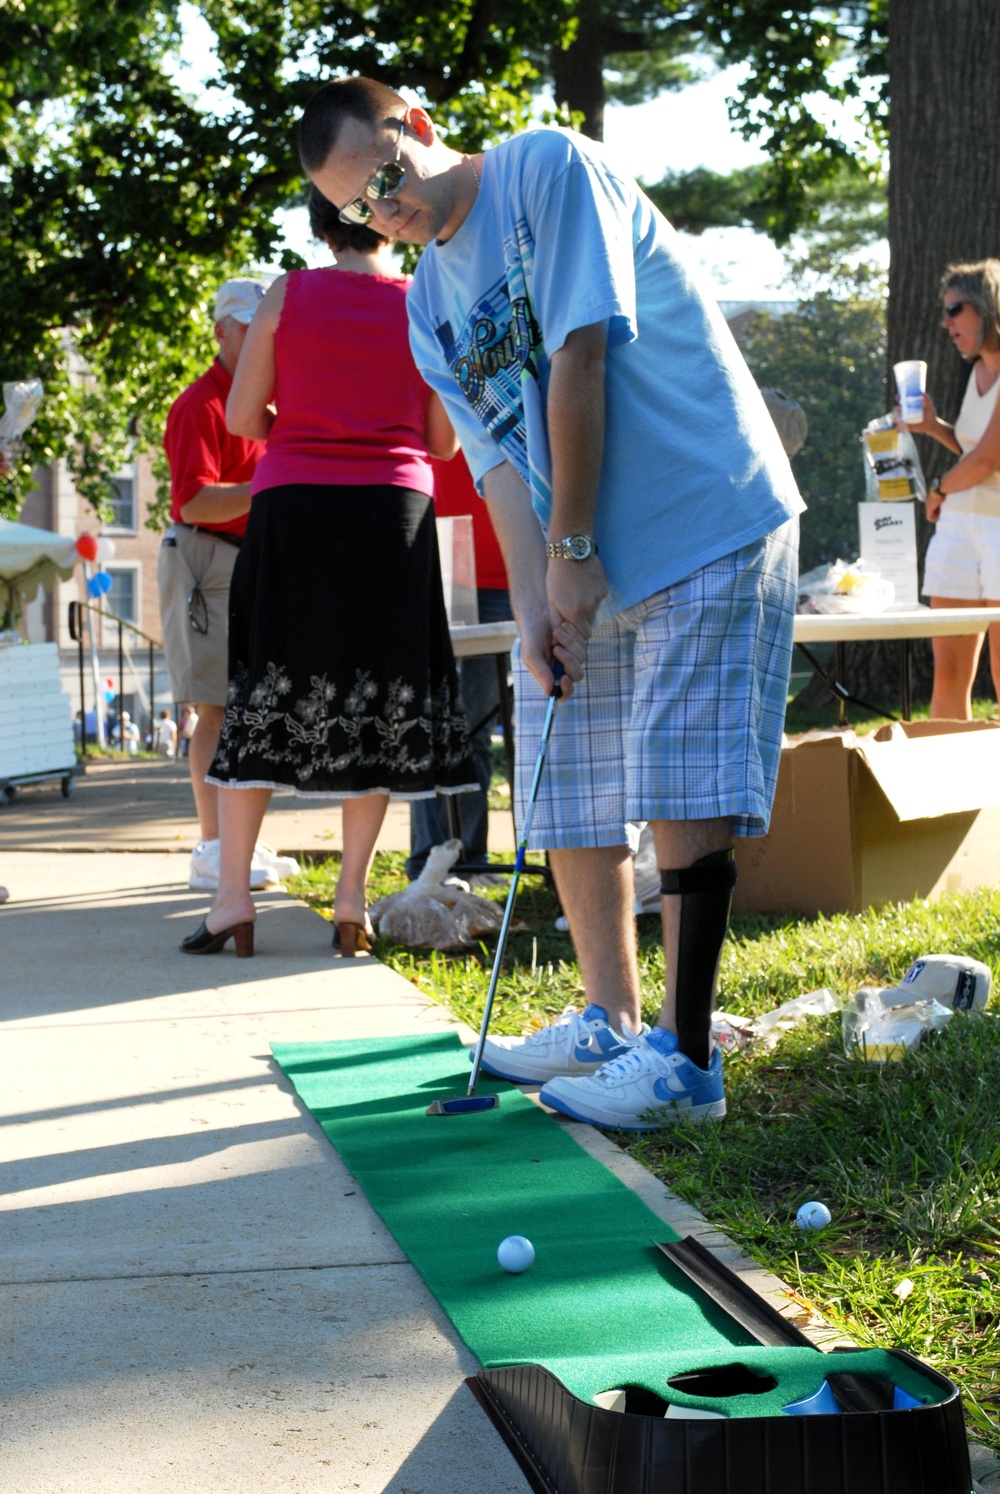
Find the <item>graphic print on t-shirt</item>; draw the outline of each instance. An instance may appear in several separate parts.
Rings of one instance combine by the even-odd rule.
[[[530,378],[540,389],[545,358],[540,329],[525,288],[513,296],[506,277],[500,277],[474,302],[457,334],[447,319],[435,328],[436,337],[460,390],[477,418],[526,481],[530,481],[523,383]]]

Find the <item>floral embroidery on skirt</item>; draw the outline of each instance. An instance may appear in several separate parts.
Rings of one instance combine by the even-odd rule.
[[[351,795],[383,790],[408,798],[475,783],[442,594],[431,500],[405,489],[298,486],[266,490],[254,497],[250,521],[234,574],[230,603],[230,685],[218,747],[209,777],[219,784],[286,784],[306,793]],[[353,562],[374,545],[378,552],[372,569]]]

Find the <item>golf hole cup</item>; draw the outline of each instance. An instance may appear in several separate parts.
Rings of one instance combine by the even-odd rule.
[[[902,420],[908,424],[919,424],[923,418],[923,398],[926,387],[927,365],[923,360],[906,360],[894,364],[894,372],[896,381]]]
[[[534,1247],[527,1238],[519,1235],[512,1235],[502,1240],[497,1252],[498,1263],[509,1274],[521,1274],[530,1268],[535,1258]]]

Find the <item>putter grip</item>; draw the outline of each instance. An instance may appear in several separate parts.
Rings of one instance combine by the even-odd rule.
[[[557,658],[553,658],[552,665],[554,680],[554,686],[551,694],[557,696],[561,696],[560,682],[566,673],[564,665]]]

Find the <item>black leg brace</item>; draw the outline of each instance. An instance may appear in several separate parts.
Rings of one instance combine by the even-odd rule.
[[[710,1031],[717,971],[728,926],[733,889],[737,879],[734,852],[730,849],[714,852],[701,858],[688,868],[660,871],[662,895],[678,895],[682,897],[677,958],[676,998],[678,1048],[701,1069],[707,1068],[710,1058]]]

